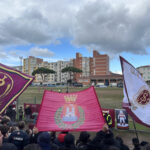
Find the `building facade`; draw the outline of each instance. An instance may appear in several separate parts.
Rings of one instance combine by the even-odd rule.
[[[94,76],[104,75],[108,75],[110,74],[109,71],[109,56],[107,55],[103,55],[99,54],[95,49],[93,52],[93,58],[90,59],[90,66],[91,74],[89,75]]]
[[[142,76],[145,81],[149,84],[150,84],[150,65],[145,65],[147,66],[141,66],[137,68],[137,69]]]
[[[27,74],[32,75],[32,72],[39,67],[42,67],[50,69],[55,71],[57,73],[53,74],[47,74],[45,78],[45,82],[50,84],[63,83],[67,83],[67,80],[71,79],[69,73],[62,73],[61,70],[66,67],[71,66],[78,68],[82,70],[82,73],[74,73],[74,74],[73,78],[71,75],[73,82],[77,82],[82,83],[85,85],[95,85],[101,83],[108,85],[115,83],[121,82],[123,79],[122,75],[115,74],[110,72],[109,69],[109,56],[107,55],[103,55],[99,54],[95,49],[93,52],[93,57],[81,57],[83,56],[79,53],[76,53],[76,58],[72,59],[69,61],[63,61],[51,62],[43,61],[43,59],[37,58],[30,56],[27,58],[23,60],[23,72]],[[42,82],[42,79],[40,75],[36,75],[34,83],[35,82]]]
[[[50,69],[55,71],[57,73],[53,74],[47,74],[45,77],[45,81],[43,81],[50,84],[61,83],[66,83],[69,77],[69,74],[67,73],[63,73],[60,71],[64,68],[72,65],[72,60],[71,62],[69,61],[64,61],[50,62],[50,63],[46,61],[43,61],[43,59],[32,57],[34,56],[29,56],[29,58],[24,59],[23,62],[23,72],[29,75],[32,75],[32,72],[39,67],[42,67]],[[38,73],[36,76],[35,74],[35,78],[34,82],[38,82],[38,83],[42,82],[42,78]]]
[[[79,53],[76,53],[76,57],[77,58],[73,59],[73,66],[83,71],[81,72],[83,73],[78,73],[74,75],[74,80],[77,81],[79,81],[77,80],[81,77],[89,77],[90,75],[90,58],[86,57],[81,57],[83,56]]]
[[[29,56],[29,58],[23,59],[23,72],[29,75],[32,75],[32,73],[41,63],[42,65],[43,59],[32,57],[34,56]]]
[[[77,58],[73,59],[73,66],[82,70],[82,73],[75,74],[74,79],[75,77],[75,81],[80,82],[86,85],[91,84],[91,77],[96,77],[110,75],[109,68],[109,56],[107,55],[103,55],[99,54],[95,49],[93,52],[93,57],[82,57],[82,56],[80,53],[76,53],[76,57]]]

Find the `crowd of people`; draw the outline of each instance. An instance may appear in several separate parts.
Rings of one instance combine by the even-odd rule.
[[[114,137],[113,132],[109,129],[107,125],[105,124],[102,130],[96,133],[96,135],[94,138],[90,138],[90,134],[88,132],[84,131],[85,132],[80,132],[80,136],[76,140],[74,135],[66,131],[58,132],[60,133],[52,132],[39,132],[37,128],[29,126],[29,124],[24,122],[25,121],[20,121],[16,124],[12,124],[12,120],[7,116],[2,116],[0,120],[0,150],[129,150],[129,147],[123,143],[123,141],[121,137]],[[132,141],[134,146],[134,150],[148,150],[150,149],[150,145],[149,143],[144,141],[140,143],[139,142],[137,138],[133,138]]]
[[[19,121],[22,121],[24,118],[28,123],[30,120],[32,115],[32,111],[29,105],[26,105],[26,107],[24,110],[22,106],[19,107],[18,111],[18,115]],[[16,107],[12,105],[9,105],[9,106],[6,110],[4,114],[10,118],[12,122],[15,122],[16,120],[16,113],[17,115],[16,111]]]

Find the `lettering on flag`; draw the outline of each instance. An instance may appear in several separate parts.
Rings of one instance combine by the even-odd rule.
[[[103,116],[101,108],[97,98],[96,93],[94,87],[89,88],[79,92],[69,93],[60,93],[52,91],[45,90],[43,97],[41,106],[40,111],[38,117],[37,123],[36,125],[40,132],[41,131],[60,131],[64,130],[71,131],[97,131],[101,130],[105,122]]]
[[[2,64],[0,64],[0,113],[2,113],[7,107],[10,104],[24,91],[33,80],[33,77],[31,76],[29,76],[21,72],[6,66]]]
[[[141,124],[148,126],[150,126],[150,121],[149,117],[150,109],[150,89],[149,87],[144,80],[139,72],[128,62],[123,58],[121,56],[120,58],[124,80],[124,87],[123,91],[124,95],[123,103],[123,107],[126,108],[127,112],[132,116],[135,121]]]

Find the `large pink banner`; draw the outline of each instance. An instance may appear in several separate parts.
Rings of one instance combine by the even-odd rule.
[[[102,112],[94,87],[91,87],[87,89],[79,92],[69,93],[59,93],[51,91],[45,90],[41,106],[40,111],[36,125],[40,132],[41,131],[60,131],[64,130],[69,131],[97,131],[101,130],[105,122],[103,116]]]
[[[30,84],[33,80],[34,78],[31,76],[25,74],[12,68],[6,66],[2,64],[0,64],[0,113],[2,113],[13,101],[17,99],[17,98]]]

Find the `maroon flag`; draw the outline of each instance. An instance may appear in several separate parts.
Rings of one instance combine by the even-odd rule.
[[[141,74],[136,70],[132,64],[131,64],[126,60],[122,57],[120,57],[121,64],[124,80],[124,87],[123,91],[124,95],[123,102],[123,106],[127,111],[130,116],[137,122],[146,126],[150,127],[150,89],[146,82],[144,80]]]
[[[33,80],[33,77],[22,73],[21,72],[6,66],[2,64],[0,64],[0,113],[2,113],[7,107],[10,104],[24,91]]]

